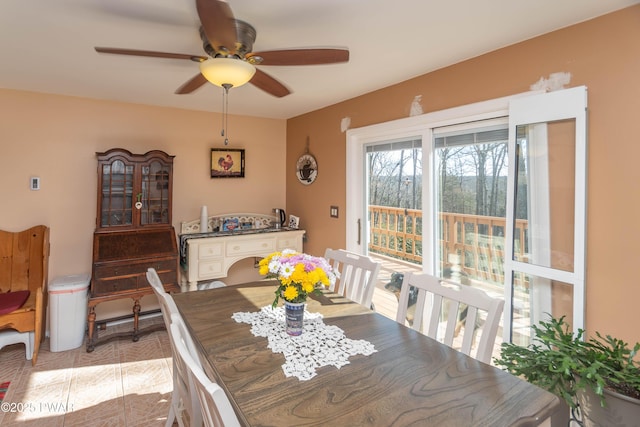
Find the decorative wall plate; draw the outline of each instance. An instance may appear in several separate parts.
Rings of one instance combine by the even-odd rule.
[[[315,181],[317,177],[318,173],[318,166],[316,160],[312,154],[306,153],[299,158],[296,165],[296,174],[299,181],[300,182],[305,185],[309,185]]]

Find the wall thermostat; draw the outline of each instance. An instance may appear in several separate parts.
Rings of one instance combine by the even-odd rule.
[[[40,178],[38,177],[31,177],[30,180],[30,189],[33,190],[40,190]]]

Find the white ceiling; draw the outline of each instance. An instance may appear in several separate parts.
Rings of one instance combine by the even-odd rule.
[[[293,94],[276,99],[249,84],[230,90],[229,111],[233,114],[273,118],[289,118],[376,90],[529,38],[635,4],[639,0],[265,0],[228,0],[235,16],[253,25],[258,32],[253,51],[289,48],[322,47],[350,48],[350,61],[344,64],[313,66],[259,67],[285,84]],[[102,54],[95,52],[94,46],[112,47],[203,55],[194,0],[0,0],[0,87],[6,88],[216,112],[221,112],[222,89],[208,83],[190,95],[175,95],[173,91],[198,72],[198,65],[192,61]]]

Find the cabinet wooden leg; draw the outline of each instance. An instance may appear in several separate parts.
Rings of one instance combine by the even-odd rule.
[[[140,300],[136,298],[134,301],[133,312],[134,319],[133,332],[133,342],[137,342],[139,339],[138,333],[139,327],[139,315],[141,308],[139,301]]]
[[[95,306],[91,306],[89,309],[88,316],[87,321],[88,319],[88,334],[86,348],[86,352],[92,352],[95,347],[94,343],[95,323],[96,315],[95,310]]]

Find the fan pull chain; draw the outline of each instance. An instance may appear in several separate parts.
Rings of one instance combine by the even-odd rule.
[[[231,85],[227,84],[223,84],[224,91],[223,94],[223,102],[222,109],[223,113],[222,118],[222,125],[221,136],[225,137],[224,141],[224,145],[229,145],[228,132],[228,92]],[[226,130],[226,136],[225,133],[225,128]]]
[[[224,145],[228,145],[229,142],[228,137],[228,110],[229,112],[228,105],[228,97],[229,99],[228,92],[228,87],[225,87],[225,91],[226,95],[225,100],[225,124],[226,134],[224,142]]]
[[[221,136],[225,137],[225,124],[224,120],[225,116],[225,93],[223,88],[222,104],[222,108],[221,125]]]

